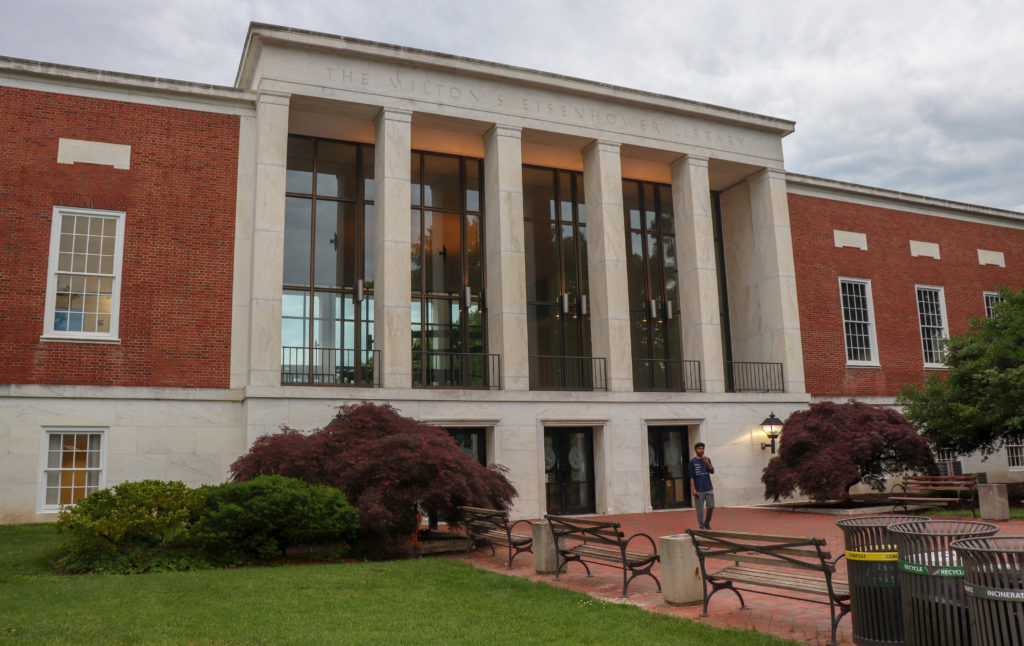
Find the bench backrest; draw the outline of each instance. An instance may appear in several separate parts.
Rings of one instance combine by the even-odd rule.
[[[903,483],[907,491],[920,491],[970,489],[975,489],[978,483],[976,474],[967,474],[969,475],[946,476],[927,476],[909,475],[904,477]]]
[[[715,530],[698,530],[688,529],[687,533],[692,537],[694,546],[700,559],[714,559],[803,570],[811,570],[831,573],[836,570],[831,562],[831,554],[826,548],[826,540],[821,538],[782,536]]]
[[[507,512],[497,510],[464,506],[458,507],[464,515],[464,521],[467,526],[476,527],[508,529],[508,517]]]
[[[620,528],[620,524],[615,522],[545,515],[545,519],[550,523],[551,529],[555,538],[576,538],[585,542],[623,546],[626,541]]]

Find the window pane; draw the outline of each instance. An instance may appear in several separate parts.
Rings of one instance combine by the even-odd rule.
[[[336,197],[353,200],[358,198],[357,171],[356,163],[357,145],[330,141],[320,140],[317,143],[316,173],[316,195],[327,197]]]
[[[554,301],[561,292],[561,286],[558,265],[556,230],[554,226],[545,222],[525,221],[526,278],[527,301]]]
[[[624,209],[627,228],[637,229],[641,228],[640,210],[639,197],[639,182],[625,180],[622,184]]]
[[[469,211],[481,211],[480,189],[481,160],[465,158],[466,188],[466,209]]]
[[[313,190],[313,167],[314,143],[311,138],[291,136],[288,141],[288,151],[286,181],[286,192],[293,193],[311,194]]]
[[[462,285],[461,236],[460,218],[458,214],[433,212],[426,212],[423,219],[423,254],[425,289],[427,293],[440,293],[459,294]]]
[[[356,234],[355,204],[320,200],[316,200],[316,223],[314,251],[315,265],[315,285],[323,287],[355,287],[356,260],[359,241]]]
[[[572,199],[573,175],[566,171],[559,171],[558,175],[559,209],[560,219],[564,222],[571,222],[573,219]]]
[[[367,201],[374,201],[375,197],[374,174],[374,148],[371,146],[362,146],[363,170],[363,180],[364,184],[363,191],[363,199]]]
[[[364,227],[363,232],[364,238],[363,247],[364,269],[363,280],[364,278],[364,290],[372,290],[374,279],[375,238],[374,225],[374,207],[371,203],[364,206]]]
[[[414,293],[422,293],[423,289],[423,253],[422,224],[423,212],[417,209],[412,209],[411,214],[411,240],[410,251],[411,273],[411,288]]]
[[[540,219],[554,219],[554,171],[551,170],[523,167],[524,217]]]
[[[483,259],[481,253],[481,236],[480,215],[467,215],[466,219],[468,272],[468,283],[475,297],[483,288]]]
[[[660,229],[663,234],[674,234],[674,213],[670,186],[662,185],[657,185],[658,209],[660,224]]]
[[[284,269],[283,282],[287,285],[308,285],[310,280],[310,256],[312,209],[312,200],[304,198],[286,197],[284,248]]]
[[[459,185],[459,158],[438,155],[424,154],[423,159],[424,164],[423,177],[423,196],[424,206],[446,209],[457,210],[461,208],[461,199]]]

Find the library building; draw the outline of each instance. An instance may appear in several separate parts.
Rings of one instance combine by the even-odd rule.
[[[259,437],[286,427],[309,430],[324,426],[346,403],[387,403],[406,416],[446,429],[480,462],[504,464],[519,494],[512,516],[631,513],[692,506],[686,466],[696,441],[707,444],[719,506],[763,504],[761,473],[777,446],[761,425],[826,400],[892,404],[898,388],[944,369],[940,339],[967,331],[969,319],[988,315],[1001,287],[1024,288],[1024,214],[786,172],[782,147],[793,121],[550,73],[333,35],[253,23],[247,32],[234,85],[217,86],[0,57],[0,212],[4,234],[0,318],[0,523],[51,521],[58,510],[99,488],[140,479],[180,480],[191,486],[225,481],[229,467]],[[1024,446],[1010,445],[992,457],[940,455],[940,465],[952,472],[985,472],[990,482],[1024,481]]]

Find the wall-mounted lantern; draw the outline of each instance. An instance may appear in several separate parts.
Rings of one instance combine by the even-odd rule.
[[[783,422],[775,416],[773,410],[768,417],[761,422],[761,427],[765,435],[770,441],[769,443],[761,443],[762,451],[770,446],[773,456],[776,452],[776,439],[780,436],[783,426]]]

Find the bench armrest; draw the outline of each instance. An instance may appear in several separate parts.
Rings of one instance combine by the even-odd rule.
[[[524,523],[532,528],[532,522],[528,520],[522,519],[509,524],[509,530],[515,532],[515,528],[519,523]]]
[[[652,547],[651,553],[656,556],[658,553],[657,549],[657,545],[651,536],[647,534],[643,533],[636,533],[627,538],[625,542],[625,546],[628,551],[629,545],[633,540],[633,539],[641,537],[647,539],[650,543]]]

